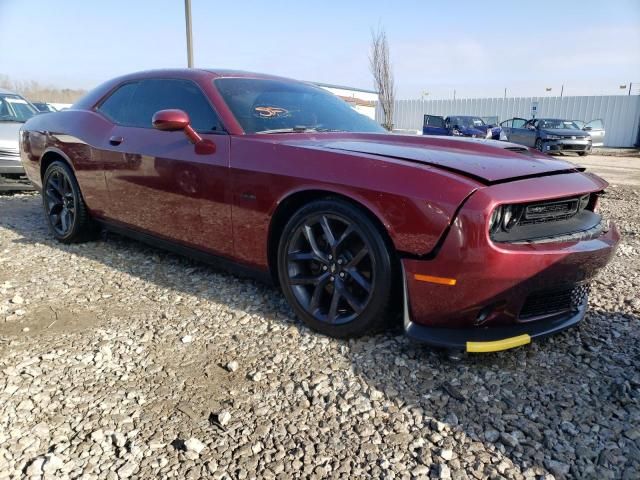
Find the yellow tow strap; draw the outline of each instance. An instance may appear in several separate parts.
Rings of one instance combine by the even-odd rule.
[[[501,351],[531,343],[531,337],[527,334],[517,336],[495,341],[477,342],[466,342],[466,348],[467,352],[481,353]]]

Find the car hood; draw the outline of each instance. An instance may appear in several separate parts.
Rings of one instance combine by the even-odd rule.
[[[569,129],[544,129],[540,131],[545,135],[568,136],[588,136],[587,132],[581,130]]]
[[[291,144],[301,147],[370,155],[428,165],[461,174],[486,184],[498,183],[515,179],[567,172],[572,172],[585,170],[569,162],[557,159],[535,152],[520,145],[506,142],[481,139],[446,137],[426,137],[416,136],[351,134],[350,138],[328,138],[324,140],[317,136],[301,141],[291,140]]]
[[[18,150],[19,140],[19,131],[23,124],[19,122],[0,122],[0,147],[5,148]]]

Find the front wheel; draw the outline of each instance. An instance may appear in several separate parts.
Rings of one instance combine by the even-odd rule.
[[[333,337],[345,338],[361,336],[379,331],[387,321],[392,298],[394,270],[392,256],[381,233],[365,212],[340,198],[312,202],[296,212],[285,227],[280,239],[278,253],[278,276],[285,296],[299,318],[310,328]]]
[[[543,151],[543,144],[541,139],[539,138],[538,138],[535,143],[535,148],[541,152]]]
[[[43,188],[42,192],[44,212],[51,232],[56,239],[63,243],[74,243],[89,239],[95,231],[74,174],[68,165],[60,161],[56,161],[49,165],[43,177]]]
[[[583,152],[577,152],[579,156],[587,156],[589,152],[585,151],[581,151]]]

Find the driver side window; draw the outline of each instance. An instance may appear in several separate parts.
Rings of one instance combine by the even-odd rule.
[[[196,131],[204,133],[215,133],[224,132],[222,125],[205,96],[193,82],[181,79],[145,79],[122,85],[116,90],[99,106],[98,110],[118,125],[142,128],[152,128],[152,117],[158,111],[168,109],[179,109],[184,111],[189,115],[191,124]]]

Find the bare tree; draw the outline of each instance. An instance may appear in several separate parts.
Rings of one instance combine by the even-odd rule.
[[[386,33],[381,27],[376,31],[372,30],[371,52],[369,58],[370,64],[370,68],[379,97],[380,104],[384,115],[384,120],[383,127],[390,131],[393,129],[395,90],[394,79],[389,56],[389,50]]]
[[[0,88],[4,88],[13,91],[22,95],[30,101],[38,101],[68,103],[72,103],[86,93],[86,90],[76,89],[61,88],[43,85],[38,82],[25,80],[15,81],[6,75],[0,73]]]

